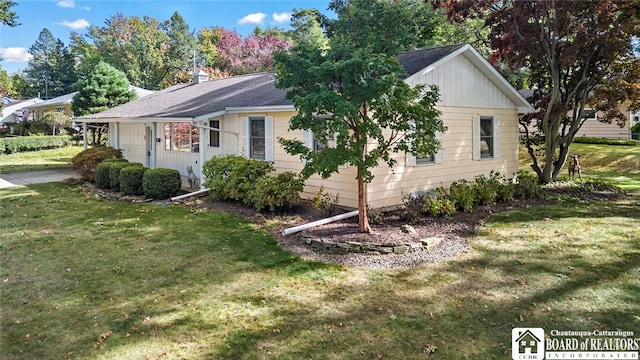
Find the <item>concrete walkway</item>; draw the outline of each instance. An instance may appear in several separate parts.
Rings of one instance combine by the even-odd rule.
[[[5,188],[22,185],[26,185],[40,183],[55,182],[59,182],[69,178],[74,178],[79,179],[80,175],[76,173],[73,169],[65,168],[60,169],[55,169],[35,171],[11,173],[7,174],[0,174],[0,189]]]

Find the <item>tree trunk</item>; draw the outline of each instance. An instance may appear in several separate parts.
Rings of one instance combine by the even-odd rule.
[[[358,185],[358,199],[359,221],[359,230],[364,233],[370,233],[371,231],[367,213],[366,192],[366,184],[362,175],[361,166],[358,166],[358,175],[357,179]]]

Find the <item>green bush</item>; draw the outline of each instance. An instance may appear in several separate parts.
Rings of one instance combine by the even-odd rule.
[[[587,179],[579,184],[579,189],[586,192],[601,191],[619,193],[623,192],[621,188],[606,180],[600,179]]]
[[[217,199],[227,200],[229,199],[243,201],[246,205],[251,205],[252,201],[249,195],[251,190],[254,188],[258,180],[269,173],[274,171],[273,164],[265,161],[250,159],[235,155],[222,156],[214,157],[204,163],[203,168],[203,174],[207,180],[204,185],[206,188],[210,189],[210,195]]]
[[[611,145],[638,146],[640,145],[640,141],[636,140],[618,139],[601,138],[585,137],[575,137],[573,141],[574,143],[597,144]],[[632,133],[639,132],[632,129],[631,131]]]
[[[475,190],[476,202],[481,205],[494,205],[496,202],[498,191],[499,186],[500,188],[500,183],[498,179],[492,171],[492,174],[488,177],[484,175],[480,175],[475,177]]]
[[[293,172],[285,172],[273,176],[267,175],[260,178],[249,193],[249,200],[258,211],[268,207],[270,211],[275,211],[276,209],[289,207],[296,202],[300,201],[300,193],[303,189],[304,185],[304,180],[300,178]]]
[[[446,217],[455,214],[456,210],[454,203],[448,198],[444,197],[438,197],[434,198],[430,197],[427,197],[423,206],[423,211],[433,217]]]
[[[120,189],[120,173],[121,169],[129,165],[129,161],[112,161],[109,170],[110,188],[119,191]]]
[[[130,163],[123,167],[120,171],[120,190],[122,194],[127,195],[131,195],[138,196],[144,194],[143,183],[143,178],[144,174],[147,169],[143,164],[137,163]]]
[[[515,196],[523,198],[538,198],[540,195],[540,184],[537,175],[520,170],[517,174],[516,179],[516,183]]]
[[[403,192],[401,198],[403,203],[402,207],[402,211],[400,214],[400,218],[405,221],[412,223],[414,222],[422,216],[425,210],[424,208],[428,198],[432,198],[436,195],[432,191],[428,190],[421,190],[410,193]]]
[[[127,159],[119,158],[114,158],[112,159],[107,159],[102,162],[96,167],[95,176],[95,185],[99,188],[103,189],[107,189],[112,188],[111,181],[111,168],[114,163],[121,162],[128,163]]]
[[[455,206],[457,210],[468,212],[472,211],[474,206],[476,202],[476,194],[473,183],[469,181],[462,179],[464,180],[459,180],[452,183],[449,190],[449,198]]]
[[[324,188],[322,185],[311,200],[311,205],[317,210],[328,216],[332,216],[337,214],[338,210],[339,198],[339,194],[333,195],[324,192]]]
[[[98,147],[85,150],[79,153],[71,159],[71,166],[79,173],[83,180],[88,181],[95,182],[95,174],[97,166],[105,160],[112,158],[123,158],[122,151],[111,147]]]
[[[72,145],[71,136],[17,136],[19,137],[0,138],[0,154],[6,153],[7,154],[41,150],[66,147]]]
[[[182,181],[179,173],[177,170],[164,168],[157,168],[155,169],[149,169],[144,172],[142,185],[145,197],[153,199],[167,199],[177,194],[181,187]]]

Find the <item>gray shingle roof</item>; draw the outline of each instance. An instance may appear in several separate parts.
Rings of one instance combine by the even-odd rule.
[[[286,91],[276,88],[274,73],[258,73],[208,81],[199,83],[179,84],[147,96],[97,114],[84,116],[79,119],[130,118],[192,118],[221,111],[231,107],[251,107],[293,105],[291,101],[286,98]]]
[[[406,76],[408,77],[424,69],[433,64],[466,45],[467,44],[457,44],[455,45],[445,46],[409,51],[399,54],[397,58],[400,63],[404,68],[406,72]]]

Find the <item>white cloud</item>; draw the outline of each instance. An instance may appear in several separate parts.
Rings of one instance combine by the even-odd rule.
[[[87,20],[83,19],[79,19],[73,22],[64,21],[56,24],[71,28],[72,29],[77,30],[86,28],[90,26],[90,24]]]
[[[10,47],[8,48],[0,48],[0,55],[5,61],[10,62],[14,62],[19,63],[28,62],[32,57],[32,55],[28,53],[28,49],[21,47]]]
[[[289,22],[291,18],[291,13],[283,12],[285,13],[276,13],[272,14],[272,17],[275,22],[280,24],[283,23]]]
[[[61,0],[57,2],[57,4],[58,6],[66,8],[75,8],[75,0]]]
[[[266,14],[262,13],[253,13],[255,14],[250,14],[244,17],[237,22],[240,24],[262,24],[266,18]]]

